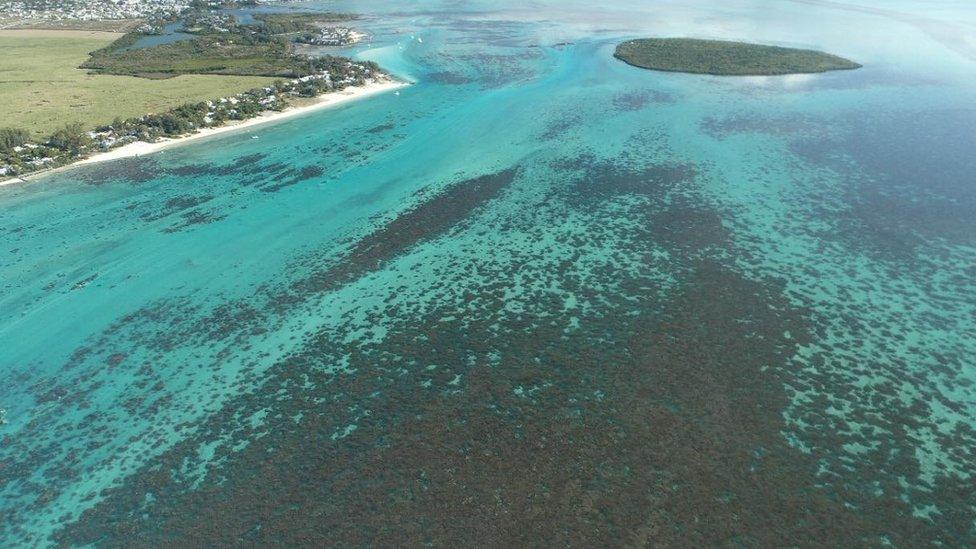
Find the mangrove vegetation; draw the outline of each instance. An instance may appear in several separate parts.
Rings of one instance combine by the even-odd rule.
[[[717,75],[741,76],[760,75],[779,75],[809,73],[818,73],[835,70],[847,70],[859,68],[860,64],[838,56],[818,51],[738,42],[684,38],[647,38],[626,41],[617,46],[614,56],[631,65],[642,68],[662,71]]]

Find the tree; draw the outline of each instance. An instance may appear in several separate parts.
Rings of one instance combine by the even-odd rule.
[[[21,146],[28,142],[30,137],[29,132],[21,128],[0,128],[0,151],[10,151],[16,147]]]
[[[77,153],[79,149],[88,144],[90,140],[86,134],[81,123],[74,122],[67,125],[63,128],[55,131],[49,139],[48,144],[53,147],[62,151],[68,152]]]

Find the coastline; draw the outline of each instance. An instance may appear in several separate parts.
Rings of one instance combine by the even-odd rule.
[[[136,141],[107,151],[96,153],[90,156],[60,167],[36,172],[0,181],[0,186],[25,183],[35,178],[66,170],[77,166],[149,154],[194,140],[246,129],[255,126],[287,119],[321,109],[336,106],[359,99],[407,86],[408,83],[391,80],[372,82],[363,86],[349,87],[337,92],[333,92],[310,98],[308,103],[288,107],[281,111],[266,111],[253,118],[241,121],[235,121],[219,126],[200,129],[194,133],[174,138],[163,138],[155,142]]]

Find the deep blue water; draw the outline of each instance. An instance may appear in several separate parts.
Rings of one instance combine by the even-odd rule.
[[[976,13],[963,2],[739,2],[559,2],[344,2],[307,5],[359,12],[372,39],[350,51],[415,84],[403,91],[142,157],[65,171],[27,185],[0,187],[0,403],[7,421],[0,429],[0,539],[6,544],[167,544],[512,545],[516,544],[965,545],[976,541],[976,429],[976,108]],[[619,40],[646,35],[713,37],[822,49],[863,63],[858,71],[786,77],[730,78],[648,72],[616,62],[610,54]]]

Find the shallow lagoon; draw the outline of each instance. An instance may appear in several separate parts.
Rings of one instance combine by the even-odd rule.
[[[186,40],[194,37],[192,33],[180,32],[184,24],[181,20],[164,26],[160,34],[148,35],[142,37],[137,40],[130,46],[121,50],[146,48]]]
[[[371,15],[362,23],[374,36],[354,51],[417,83],[403,92],[135,159],[71,170],[25,186],[0,188],[0,369],[0,407],[7,410],[0,453],[0,538],[10,544],[155,542],[518,543],[541,539],[580,544],[634,542],[788,544],[804,540],[963,544],[973,541],[976,395],[976,234],[974,45],[965,39],[976,18],[963,3],[715,3],[591,4],[348,2],[339,7]],[[866,65],[856,72],[792,77],[728,78],[656,73],[628,67],[610,56],[617,41],[642,35],[688,35],[822,49]]]

